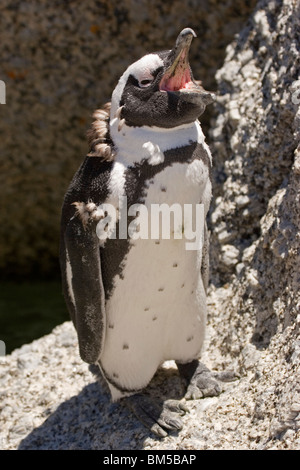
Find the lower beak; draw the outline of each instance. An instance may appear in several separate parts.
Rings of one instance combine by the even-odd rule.
[[[192,40],[196,35],[194,31],[189,28],[185,28],[179,35],[176,41],[175,47],[171,51],[167,60],[170,64],[163,76],[160,83],[160,91],[177,91],[184,89],[197,87],[196,83],[193,81],[189,64],[189,51]]]

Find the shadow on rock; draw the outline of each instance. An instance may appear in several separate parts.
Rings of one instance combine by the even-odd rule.
[[[126,408],[119,403],[111,403],[109,395],[97,381],[84,387],[80,393],[59,405],[57,409],[50,415],[42,425],[34,429],[20,444],[18,450],[117,450],[142,449],[144,441],[147,437],[154,437],[152,433],[145,428]],[[164,400],[170,398],[180,398],[181,388],[177,370],[159,370],[149,386],[148,392],[158,405],[162,405]]]

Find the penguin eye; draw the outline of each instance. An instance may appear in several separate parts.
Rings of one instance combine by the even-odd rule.
[[[145,88],[151,85],[153,81],[153,77],[152,79],[144,79],[139,82],[139,86],[142,88]]]

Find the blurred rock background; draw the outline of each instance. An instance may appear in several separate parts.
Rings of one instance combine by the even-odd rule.
[[[37,0],[2,0],[0,7],[0,79],[6,83],[6,105],[0,105],[0,185],[1,189],[0,212],[0,266],[2,278],[51,277],[60,275],[57,260],[58,252],[59,223],[62,200],[70,180],[87,152],[86,131],[91,122],[93,110],[109,100],[118,79],[128,65],[148,52],[171,48],[180,30],[187,26],[194,28],[198,36],[192,45],[191,60],[195,78],[202,80],[207,89],[216,89],[215,72],[223,63],[226,46],[240,30],[257,1],[228,0],[224,1],[204,0],[174,1],[170,2],[137,0],[120,1],[72,0],[46,2]]]

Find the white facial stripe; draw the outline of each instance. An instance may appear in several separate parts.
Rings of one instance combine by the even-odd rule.
[[[120,105],[120,101],[123,93],[124,88],[127,82],[129,76],[132,75],[139,81],[145,79],[151,79],[152,74],[155,70],[163,65],[163,60],[156,54],[148,54],[129,66],[120,79],[112,95],[111,112],[111,119],[115,117],[116,112]]]
[[[154,54],[148,54],[130,66],[127,70],[127,72],[129,71],[133,76],[139,80],[144,77],[149,78],[153,76],[153,72],[158,68],[164,65],[162,60],[158,55]]]

